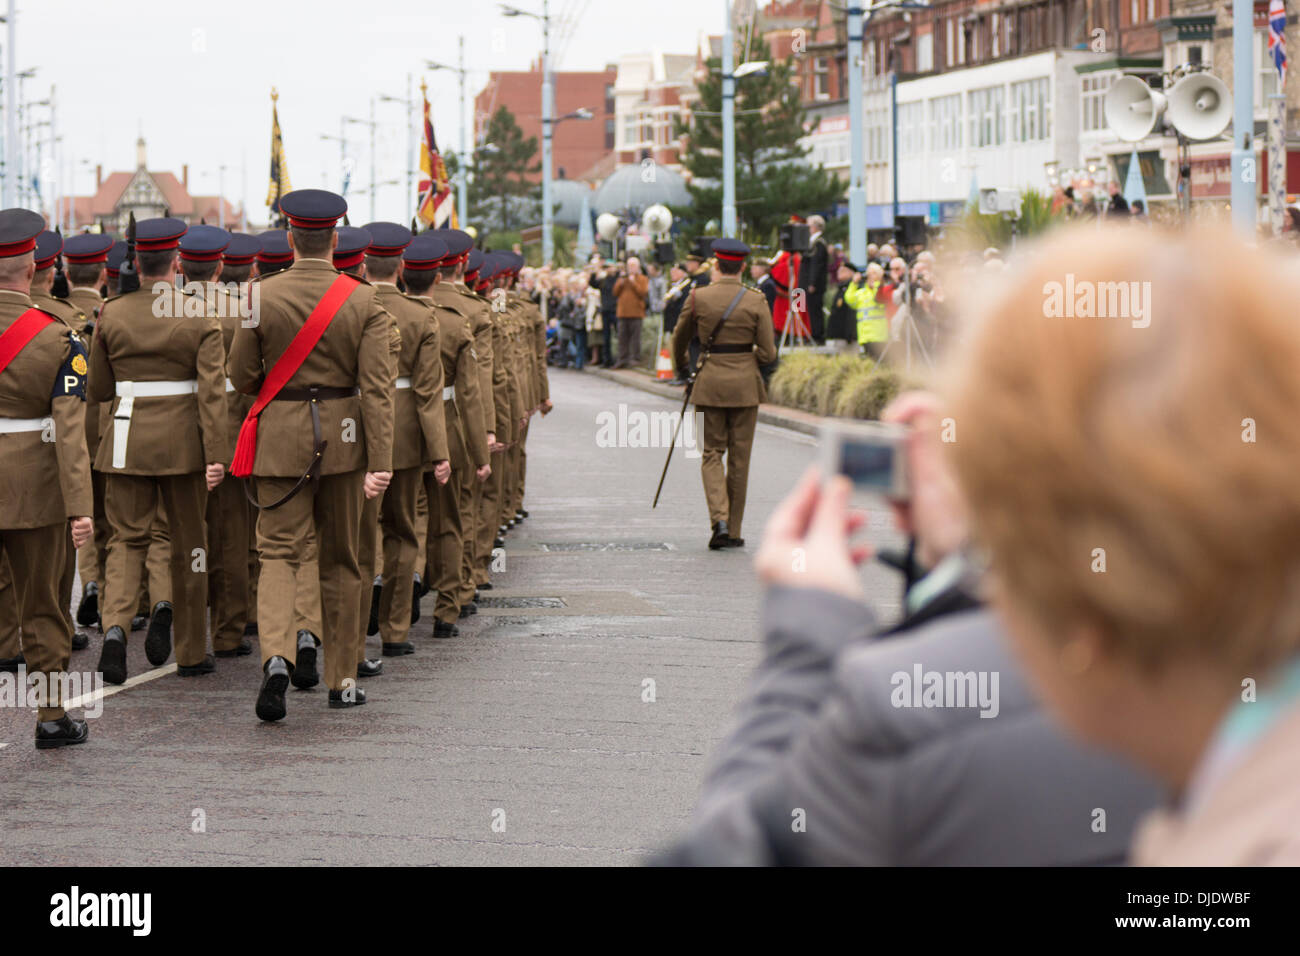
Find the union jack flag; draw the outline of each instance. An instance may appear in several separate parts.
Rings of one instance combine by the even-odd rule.
[[[434,228],[442,228],[449,224],[452,229],[458,226],[453,192],[445,164],[438,150],[430,117],[430,106],[426,95],[423,100],[423,136],[420,153],[420,176],[417,215],[423,223]],[[425,88],[422,83],[422,95]]]
[[[1286,19],[1284,0],[1270,0],[1268,15],[1269,30],[1268,37],[1268,51],[1279,74],[1279,92],[1284,87],[1286,78],[1287,64],[1286,43],[1285,39]]]

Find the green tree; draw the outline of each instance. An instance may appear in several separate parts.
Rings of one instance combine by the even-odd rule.
[[[771,63],[765,74],[752,74],[736,81],[735,122],[737,215],[741,237],[752,242],[775,244],[778,228],[794,214],[805,215],[831,206],[844,195],[844,188],[832,172],[805,162],[809,148],[799,142],[805,134],[805,117],[792,59]],[[722,219],[722,84],[719,58],[709,59],[707,76],[698,86],[700,101],[689,125],[676,119],[676,134],[688,137],[682,163],[691,174],[692,208],[681,212],[689,216],[694,234],[702,234],[707,221]],[[766,45],[758,41],[753,48],[763,49]]]
[[[503,105],[490,118],[483,146],[475,150],[470,165],[469,203],[472,217],[486,227],[509,231],[529,215],[539,193],[538,186],[527,177],[540,173],[541,166],[536,136],[526,138],[510,110]]]

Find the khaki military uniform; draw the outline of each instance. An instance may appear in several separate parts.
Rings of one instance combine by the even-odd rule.
[[[171,287],[155,296],[151,289],[144,288],[104,302],[91,351],[89,390],[97,402],[111,405],[112,417],[98,449],[94,467],[105,474],[105,510],[112,529],[100,612],[104,628],[120,627],[126,636],[136,608],[145,559],[152,541],[160,504],[166,516],[170,541],[169,564],[176,662],[185,667],[202,664],[207,651],[207,611],[206,464],[222,462],[228,447],[223,346],[220,327],[206,303]]]
[[[390,282],[375,283],[377,299],[397,324],[402,344],[398,357],[394,412],[393,479],[384,495],[381,508],[383,583],[378,614],[382,644],[396,644],[408,641],[411,616],[412,585],[418,566],[417,509],[426,471],[432,463],[450,460],[446,411],[443,397],[444,375],[437,316],[425,300],[403,294]]]
[[[763,294],[747,288],[712,343],[712,351],[699,367],[690,400],[703,415],[701,470],[711,524],[726,522],[730,536],[741,537],[750,459],[759,406],[767,397],[758,365],[775,361],[776,351],[771,315]],[[691,291],[672,335],[675,367],[686,369],[690,342],[694,339],[706,344],[742,286],[739,277],[723,275],[708,285]]]
[[[214,651],[234,651],[241,644],[248,619],[250,586],[248,554],[251,507],[241,481],[227,479],[209,494],[206,517],[209,545],[209,604]],[[235,332],[242,320],[239,301],[223,288],[209,283],[207,294],[222,331],[224,356],[228,359]],[[253,401],[251,397],[235,390],[227,376],[224,380],[227,443],[220,461],[229,470],[238,433]]]
[[[299,587],[305,545],[314,531],[318,560],[326,682],[331,690],[342,690],[354,681],[362,623],[358,620],[362,585],[358,560],[364,473],[392,471],[391,319],[377,303],[372,286],[360,280],[277,400],[270,402],[260,415],[252,481],[259,506],[257,536],[261,565],[258,593],[258,627],[263,663],[277,655],[292,664],[296,655],[294,608],[289,598]],[[253,395],[339,274],[326,259],[300,259],[287,269],[261,279],[259,321],[238,327],[232,343],[228,371],[236,390]],[[270,509],[297,485],[315,457],[314,409],[323,442],[318,481],[308,481],[283,505]],[[328,389],[327,398],[303,399],[312,387]]]
[[[468,292],[487,309],[492,328],[493,366],[492,385],[495,432],[498,442],[506,446],[505,450],[494,452],[491,457],[492,472],[482,490],[475,544],[472,581],[476,587],[489,583],[492,548],[501,520],[506,455],[518,436],[519,422],[523,415],[521,405],[517,410],[512,395],[517,399],[517,366],[513,360],[509,329],[503,312],[493,308],[490,299]]]
[[[428,504],[427,578],[438,591],[434,614],[440,622],[451,623],[459,617],[464,546],[464,530],[460,503],[464,484],[477,481],[475,470],[490,462],[484,424],[483,399],[480,393],[481,373],[475,352],[471,319],[460,295],[450,288],[440,292],[440,281],[421,300],[435,306],[444,376],[444,407],[452,473],[449,481],[439,486],[429,470],[425,474],[425,491]]]
[[[494,376],[493,326],[488,310],[480,299],[472,294],[462,283],[444,282],[434,287],[433,293],[443,288],[455,294],[470,320],[478,371],[478,382],[485,434],[496,434],[496,408],[493,384]],[[490,474],[485,481],[473,480],[462,484],[460,503],[463,531],[462,567],[457,602],[462,607],[473,600],[476,588],[475,569],[479,546],[482,504],[487,484],[492,479]],[[489,465],[493,461],[489,450]]]
[[[7,562],[13,586],[14,599],[23,619],[23,652],[29,672],[51,677],[68,670],[72,635],[59,589],[66,573],[70,518],[90,516],[92,509],[89,464],[84,442],[85,349],[69,327],[53,317],[0,374],[0,553]],[[7,330],[33,303],[27,295],[11,290],[0,290],[0,331]],[[50,697],[40,702],[38,720],[58,720],[64,713],[55,680]]]

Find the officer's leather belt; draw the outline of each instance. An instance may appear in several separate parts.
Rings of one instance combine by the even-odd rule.
[[[305,388],[283,388],[274,396],[273,401],[297,401],[309,403],[313,432],[313,457],[307,469],[290,490],[281,498],[272,504],[260,505],[262,510],[273,510],[287,503],[310,481],[314,488],[318,486],[324,451],[328,443],[323,437],[318,403],[321,401],[351,397],[360,394],[357,386],[346,387],[310,386]],[[250,500],[257,504],[256,500],[250,495]]]
[[[738,354],[749,353],[753,351],[753,343],[748,344],[727,344],[713,345],[709,350],[711,354]]]

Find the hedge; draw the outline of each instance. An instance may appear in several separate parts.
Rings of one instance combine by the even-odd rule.
[[[879,366],[869,358],[855,354],[828,355],[804,352],[788,352],[783,355],[769,386],[769,402],[825,416],[876,419],[884,408],[904,387],[904,380],[896,369]]]

